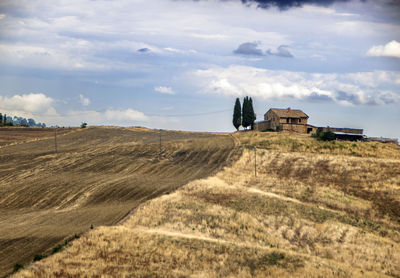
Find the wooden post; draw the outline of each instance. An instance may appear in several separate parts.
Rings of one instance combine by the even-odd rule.
[[[255,178],[257,176],[256,167],[256,146],[254,146],[254,168]]]
[[[55,150],[56,156],[58,156],[58,152],[57,141],[57,126],[55,129]]]
[[[161,128],[159,131],[159,160],[161,160],[161,149],[162,145],[161,138]]]

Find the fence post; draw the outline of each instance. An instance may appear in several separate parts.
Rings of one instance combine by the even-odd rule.
[[[254,147],[254,168],[255,178],[257,176],[256,165],[256,151],[257,149],[255,145]]]
[[[56,156],[58,156],[58,152],[57,141],[57,126],[55,129],[55,148]]]

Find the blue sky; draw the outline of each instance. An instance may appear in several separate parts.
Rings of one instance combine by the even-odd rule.
[[[394,0],[366,1],[315,1],[311,0],[293,1],[302,5],[292,5],[292,1],[176,0],[118,0],[74,0],[52,1],[5,0],[0,2],[0,112],[18,116],[31,117],[48,125],[75,126],[85,121],[90,125],[136,125],[158,128],[203,131],[233,131],[232,114],[235,97],[252,96],[258,121],[270,107],[301,109],[310,116],[310,124],[362,128],[368,136],[400,137],[400,6]]]

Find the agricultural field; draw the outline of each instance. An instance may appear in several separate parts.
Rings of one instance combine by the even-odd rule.
[[[57,136],[57,153],[55,153],[54,129],[8,129],[0,130],[0,140],[9,142],[0,149],[0,277],[7,275],[20,265],[26,265],[33,260],[60,250],[64,244],[88,230],[102,226],[115,225],[141,204],[148,200],[164,194],[171,193],[188,182],[214,174],[233,161],[235,154],[235,142],[230,135],[165,131],[161,131],[161,150],[159,131],[140,128],[95,127],[91,128],[59,130]]]
[[[3,146],[8,145],[26,142],[28,141],[41,139],[45,138],[54,137],[55,135],[55,130],[51,128],[27,127],[0,127],[0,148]],[[67,133],[73,130],[72,128],[58,128],[56,132],[60,135]]]
[[[229,147],[229,162],[221,168],[222,160],[214,163],[220,167],[218,171],[190,181],[174,191],[141,203],[124,219],[112,226],[98,225],[74,240],[66,243],[60,252],[34,263],[15,273],[13,277],[78,277],[83,273],[91,277],[108,276],[135,277],[310,277],[400,277],[400,146],[373,142],[321,142],[302,134],[264,132],[241,132],[233,134],[236,145],[234,153]],[[213,136],[201,139],[213,146],[224,137]],[[180,149],[185,148],[185,144],[175,148]]]

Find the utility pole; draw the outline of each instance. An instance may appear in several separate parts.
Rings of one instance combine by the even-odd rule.
[[[159,160],[161,160],[161,149],[162,145],[161,138],[161,128],[159,131]]]
[[[256,167],[256,149],[257,151],[256,146],[254,146],[254,168],[255,178],[257,176]]]
[[[55,129],[55,148],[56,156],[58,156],[58,152],[57,141],[57,126]]]

